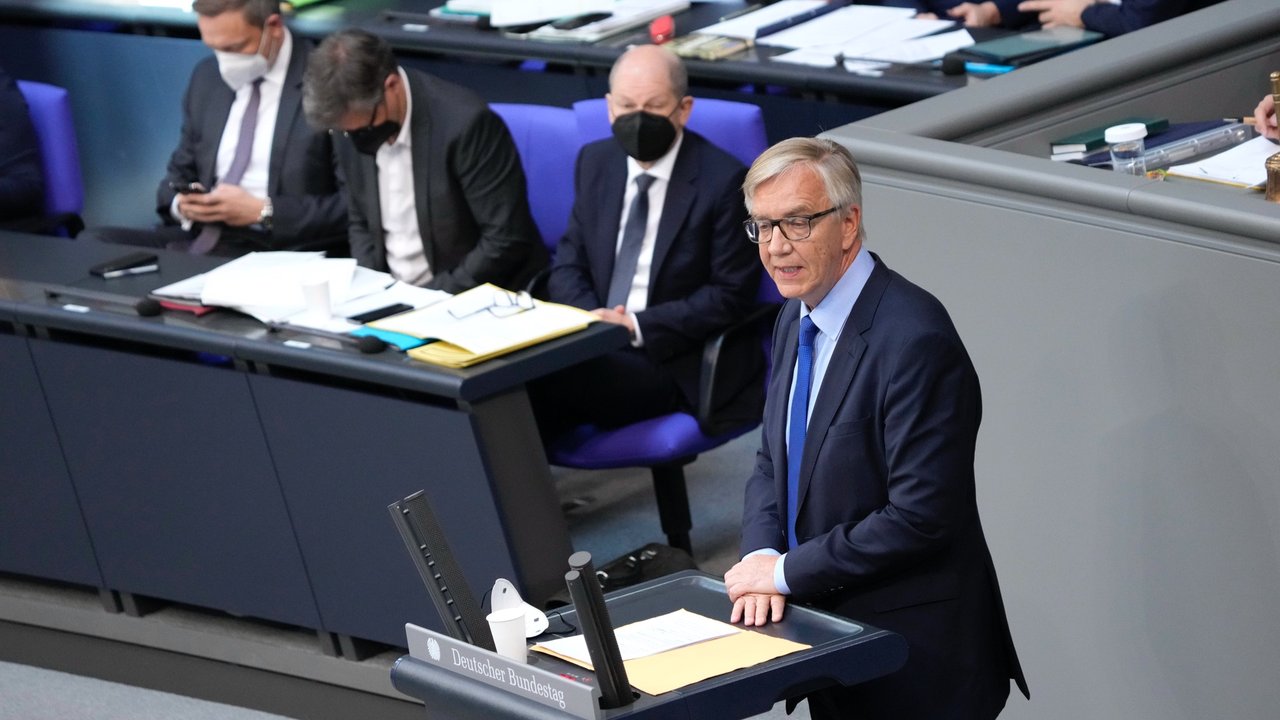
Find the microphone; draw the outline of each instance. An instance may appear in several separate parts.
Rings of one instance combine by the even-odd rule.
[[[564,575],[601,692],[601,708],[606,709],[623,707],[634,702],[626,671],[590,553],[585,551],[579,551],[572,554],[569,559],[571,570]]]
[[[149,297],[134,301],[130,297],[107,293],[98,292],[90,290],[50,287],[46,287],[43,292],[47,298],[56,300],[60,299],[74,301],[89,302],[111,306],[131,308],[137,315],[144,317],[153,317],[159,315],[163,309],[159,301]]]
[[[377,337],[368,335],[358,337],[347,334],[280,323],[266,323],[269,330],[273,332],[287,331],[298,334],[334,340],[349,347],[353,347],[363,354],[377,354],[388,348],[388,343]]]

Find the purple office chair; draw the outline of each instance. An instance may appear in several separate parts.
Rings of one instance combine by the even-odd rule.
[[[747,103],[706,98],[695,98],[687,127],[749,166],[768,146],[762,111],[758,106]],[[575,102],[573,108],[582,145],[611,136],[605,98],[596,98]]]
[[[37,136],[45,182],[45,214],[49,219],[48,228],[73,238],[85,226],[79,214],[83,211],[83,187],[80,162],[68,92],[63,88],[36,82],[18,80],[17,84],[29,107],[29,114]]]
[[[567,226],[574,198],[574,170],[580,143],[573,111],[566,108],[527,104],[494,103],[489,106],[500,116],[513,136],[527,181],[527,191],[531,212],[545,244],[553,253]]]
[[[651,470],[661,526],[669,545],[692,553],[690,534],[692,523],[683,467],[695,460],[698,454],[719,447],[760,425],[773,322],[782,299],[772,280],[763,273],[757,297],[760,304],[748,317],[705,342],[703,353],[701,379],[701,405],[694,414],[677,412],[613,429],[600,429],[590,425],[579,426],[552,441],[546,449],[551,464],[580,469],[607,469],[644,466]]]

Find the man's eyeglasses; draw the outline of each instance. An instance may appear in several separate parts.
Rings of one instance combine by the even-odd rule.
[[[486,304],[483,295],[477,304],[467,308],[449,308],[449,314],[455,319],[463,319],[486,311],[498,318],[506,318],[534,309],[534,301],[530,294],[524,291],[514,292],[503,290],[496,290]]]
[[[744,228],[751,243],[762,244],[769,242],[773,236],[773,231],[775,227],[780,231],[785,239],[792,242],[804,240],[811,236],[813,222],[834,212],[839,208],[833,207],[815,214],[791,216],[780,219],[772,219],[750,220],[744,222]]]

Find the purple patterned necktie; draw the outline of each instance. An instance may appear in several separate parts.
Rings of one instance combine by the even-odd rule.
[[[252,154],[261,95],[260,88],[263,79],[259,78],[253,82],[251,94],[240,125],[236,148],[229,170],[219,183],[239,185],[246,171]],[[205,255],[212,251],[218,243],[223,227],[222,223],[206,223],[188,250],[191,254]]]

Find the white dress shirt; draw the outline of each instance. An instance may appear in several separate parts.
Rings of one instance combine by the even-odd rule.
[[[259,89],[260,96],[256,127],[250,160],[239,186],[254,197],[265,199],[268,195],[269,168],[280,101],[291,57],[293,43],[291,33],[285,27],[281,48],[274,62],[265,75]],[[240,127],[252,92],[253,84],[251,81],[237,91],[228,115],[215,159],[215,179],[221,179],[230,169],[239,139]],[[182,224],[183,229],[190,229],[193,223],[178,212],[179,194],[171,202],[171,215]]]
[[[425,246],[419,226],[414,185],[411,123],[413,107],[407,74],[402,68],[398,68],[406,104],[406,110],[402,128],[393,142],[380,147],[376,155],[379,198],[386,259],[391,274],[395,279],[414,285],[424,285],[434,276],[425,254]]]
[[[658,230],[675,161],[683,142],[683,132],[680,132],[669,151],[645,170],[635,158],[627,157],[627,176],[618,233],[615,246],[615,257],[620,248],[631,207],[638,190],[635,180],[640,174],[647,174],[655,178],[648,189],[649,205],[648,218],[630,292],[625,306],[635,328],[635,337],[632,344],[638,347],[644,344],[641,329],[635,315],[647,307],[652,264]]]

